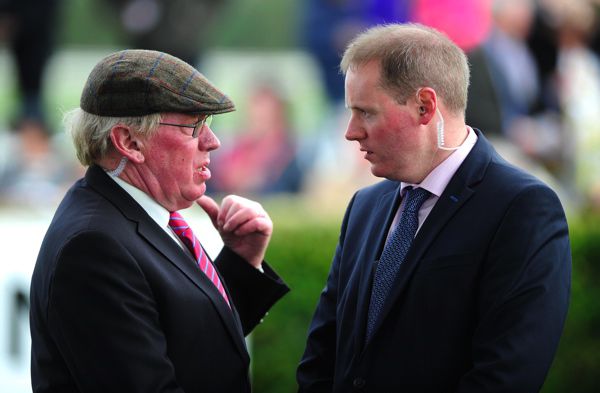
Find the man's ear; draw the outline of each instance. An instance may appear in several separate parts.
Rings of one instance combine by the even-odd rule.
[[[122,156],[127,157],[129,161],[138,164],[144,162],[145,158],[140,148],[139,138],[133,132],[130,127],[120,124],[113,126],[110,132],[110,138],[114,147]]]
[[[416,100],[417,108],[419,119],[420,124],[428,124],[435,115],[437,107],[437,96],[435,92],[436,91],[429,87],[425,87],[418,90],[416,96]]]

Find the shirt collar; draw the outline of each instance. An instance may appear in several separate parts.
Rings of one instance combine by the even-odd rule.
[[[168,211],[157,202],[144,192],[132,185],[117,177],[111,176],[111,178],[129,194],[148,214],[161,228],[168,227],[170,215],[169,211]]]
[[[401,182],[401,195],[404,195],[408,186],[415,188],[419,187],[427,190],[439,198],[452,178],[475,144],[477,140],[477,136],[471,127],[467,126],[468,133],[467,137],[460,147],[451,154],[446,159],[430,172],[420,184],[414,184]]]

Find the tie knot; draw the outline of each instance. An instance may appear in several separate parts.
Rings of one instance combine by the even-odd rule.
[[[178,235],[185,231],[185,230],[189,228],[189,227],[187,223],[183,217],[177,212],[171,212],[170,215],[169,221],[169,225]]]
[[[421,206],[424,202],[431,194],[430,192],[422,188],[412,188],[412,187],[407,190],[405,209],[406,211],[410,211],[414,212],[419,210]]]

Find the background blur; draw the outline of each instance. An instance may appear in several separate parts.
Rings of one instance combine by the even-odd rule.
[[[69,185],[84,173],[61,126],[62,113],[78,105],[80,92],[93,65],[108,53],[128,47],[165,50],[192,63],[236,102],[237,112],[217,116],[212,125],[223,146],[212,155],[210,192],[216,199],[229,192],[260,199],[274,219],[275,231],[267,258],[292,287],[292,292],[281,301],[251,336],[252,376],[256,392],[293,392],[295,368],[303,350],[308,325],[328,271],[345,205],[357,188],[376,182],[355,146],[343,138],[347,117],[343,104],[343,79],[337,69],[339,57],[349,39],[368,26],[381,22],[416,21],[442,29],[468,53],[472,74],[466,123],[481,129],[507,159],[539,176],[557,191],[569,215],[573,252],[573,283],[571,309],[560,348],[543,392],[597,392],[600,357],[600,73],[599,0],[73,0],[0,0],[0,255],[0,392],[31,392],[29,377],[28,285],[39,246],[56,207]],[[192,207],[187,215],[195,218],[193,225],[212,255],[218,253],[220,242],[203,213]]]

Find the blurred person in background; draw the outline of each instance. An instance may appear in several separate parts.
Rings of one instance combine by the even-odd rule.
[[[490,133],[507,136],[517,119],[530,114],[537,103],[540,95],[540,83],[537,62],[527,44],[527,39],[533,23],[534,13],[534,5],[533,0],[492,0],[492,9],[493,23],[491,31],[487,38],[480,47],[469,53],[472,67],[477,69],[486,67],[491,77],[491,88],[497,101],[496,114],[480,110],[479,105],[486,105],[486,100],[480,100],[481,85],[471,84],[469,92],[469,105],[467,109],[467,121],[475,126],[480,127]],[[498,124],[489,124],[490,119],[497,119]]]
[[[76,170],[60,160],[44,105],[43,94],[44,75],[55,46],[55,37],[60,0],[0,0],[0,39],[7,42],[16,67],[18,102],[17,113],[11,124],[10,134],[2,136],[2,158],[0,158],[0,199],[6,202],[17,203],[41,203],[39,195],[44,195],[43,201],[54,201],[63,190],[63,183],[72,180]]]
[[[539,37],[541,24],[538,4],[533,0],[491,0],[492,25],[490,33],[480,46],[467,51],[472,71],[472,81],[469,91],[469,105],[466,112],[466,122],[481,129],[490,137],[509,141],[518,148],[519,152],[543,166],[556,177],[560,177],[565,154],[563,146],[564,133],[562,128],[560,108],[558,104],[555,80],[555,61],[552,54],[542,48]]]
[[[302,29],[302,43],[317,62],[322,75],[328,100],[333,106],[343,104],[344,98],[344,79],[339,70],[339,63],[342,54],[348,42],[357,34],[366,28],[376,23],[405,22],[409,16],[412,0],[309,0],[304,3],[301,23]]]
[[[376,23],[402,22],[408,20],[414,0],[309,0],[303,3],[300,25],[302,29],[300,38],[304,48],[313,58],[320,72],[325,92],[326,101],[322,111],[322,121],[318,127],[317,135],[309,151],[315,152],[311,164],[310,182],[306,184],[305,190],[313,197],[322,200],[321,205],[327,206],[326,200],[331,200],[331,204],[338,206],[338,195],[349,194],[358,187],[372,184],[374,179],[365,169],[364,162],[354,149],[340,142],[335,131],[348,122],[347,113],[344,107],[344,78],[339,69],[339,61],[348,42],[357,34]]]
[[[190,64],[195,65],[200,64],[206,42],[202,41],[223,6],[228,0],[109,0],[115,10],[128,39],[131,47],[144,48],[170,53]]]
[[[314,59],[320,71],[328,103],[333,106],[343,104],[344,94],[343,76],[339,72],[339,62],[341,54],[348,41],[355,35],[367,26],[363,12],[364,2],[357,0],[308,0],[303,5],[300,23],[302,28],[301,35],[301,43]]]
[[[228,146],[216,152],[213,161],[215,166],[211,188],[213,192],[261,195],[276,193],[296,193],[301,191],[302,181],[302,174],[293,133],[288,116],[288,109],[285,100],[275,87],[267,83],[260,83],[249,95],[247,105],[247,118],[242,121],[242,130],[236,135]]]
[[[233,111],[235,105],[192,66],[166,53],[144,50],[127,50],[108,55],[93,68],[81,95],[80,107],[71,113],[71,132],[79,160],[88,168],[84,178],[76,182],[61,202],[43,241],[32,278],[30,322],[32,341],[31,367],[33,392],[250,392],[249,359],[244,337],[258,324],[272,305],[290,289],[263,260],[272,232],[272,222],[260,204],[238,196],[227,196],[220,206],[205,194],[209,174],[210,153],[221,145],[209,126],[210,116]],[[211,260],[178,211],[196,204],[205,210],[223,239],[224,247],[216,259]]]
[[[296,373],[301,392],[478,392],[539,392],[553,360],[566,317],[570,293],[571,260],[567,222],[561,204],[554,191],[536,178],[511,165],[499,156],[482,132],[465,125],[469,71],[466,54],[446,36],[431,28],[411,24],[379,26],[370,29],[350,42],[340,65],[346,76],[346,105],[352,114],[344,137],[358,143],[375,176],[387,179],[357,192],[348,205],[330,272],[309,329],[306,348]]]
[[[564,125],[566,130],[565,145],[569,159],[565,179],[578,195],[580,208],[600,211],[600,113],[598,109],[600,105],[600,57],[591,45],[598,34],[598,14],[600,10],[598,2],[586,1],[544,0],[547,22],[554,29],[557,54],[557,83],[561,107],[564,115]]]
[[[0,0],[0,33],[3,39],[9,42],[9,47],[14,57],[17,73],[18,90],[20,94],[19,112],[15,121],[15,130],[25,134],[24,138],[34,139],[33,135],[41,135],[35,139],[40,139],[45,141],[50,132],[44,108],[42,91],[44,72],[54,49],[54,43],[59,0]]]

